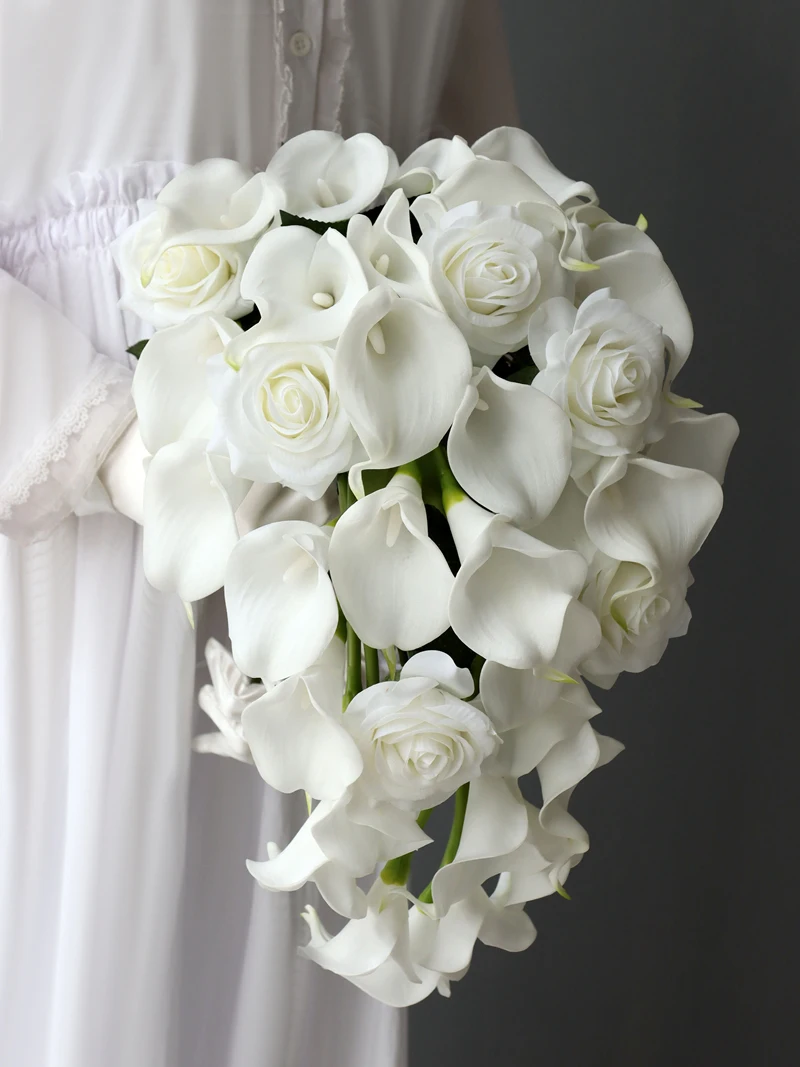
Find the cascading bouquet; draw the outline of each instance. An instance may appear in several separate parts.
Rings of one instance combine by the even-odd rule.
[[[233,654],[212,641],[207,652],[213,681],[199,698],[220,731],[198,739],[198,747],[253,762],[266,783],[283,792],[305,791],[310,815],[294,839],[247,864],[254,878],[269,891],[290,891],[311,882],[346,925],[332,936],[311,906],[304,955],[390,1005],[409,1005],[466,974],[476,940],[515,952],[530,945],[536,934],[524,903],[564,889],[569,872],[589,847],[587,832],[567,811],[573,787],[623,747],[592,728],[598,708],[582,679],[608,689],[623,671],[644,671],[688,625],[689,564],[721,512],[721,478],[738,429],[731,415],[701,415],[672,385],[692,346],[692,325],[676,283],[645,226],[618,223],[600,209],[592,187],[566,179],[524,131],[501,127],[469,146],[461,139],[429,141],[402,164],[376,137],[311,131],[283,144],[264,173],[251,174],[229,160],[210,160],[179,172],[118,243],[116,252],[125,287],[122,303],[158,329],[141,351],[133,386],[141,433],[150,457],[145,486],[144,563],[150,582],[191,604],[224,587]],[[424,828],[432,809],[452,803],[452,828],[432,883],[415,894],[410,887],[414,855],[432,843]],[[517,780],[537,771],[540,803],[524,799]]]

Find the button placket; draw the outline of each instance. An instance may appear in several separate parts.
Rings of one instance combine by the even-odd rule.
[[[315,127],[317,84],[322,46],[326,3],[319,0],[286,0],[284,13],[285,57],[291,71],[293,88],[292,99],[289,110],[287,135],[292,136]]]

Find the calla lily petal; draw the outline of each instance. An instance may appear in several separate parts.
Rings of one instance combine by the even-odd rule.
[[[448,626],[448,601],[453,582],[453,576],[441,551],[427,534],[427,520],[420,487],[414,478],[402,474],[394,477],[387,487],[360,499],[340,517],[334,529],[330,546],[331,577],[342,609],[358,635],[367,644],[377,648],[396,646],[404,649],[421,647],[440,635]]]
[[[338,621],[338,606],[327,571],[329,531],[301,521],[283,521],[257,529],[242,539],[231,554],[225,578],[225,594],[234,659],[242,670],[267,682],[274,682],[305,670],[317,660],[333,639]]]
[[[186,602],[200,600],[222,586],[229,557],[239,538],[234,514],[252,483],[232,475],[227,459],[207,454],[205,440],[179,440],[162,448],[150,461],[146,477],[144,499],[144,538],[143,557],[145,573],[151,584],[161,591],[175,592]]]
[[[561,495],[569,477],[572,435],[568,417],[553,400],[531,387],[503,380],[484,367],[476,373],[455,416],[448,442],[448,459],[456,479],[470,495],[482,505],[515,521],[536,524],[548,515]]]
[[[209,359],[218,355],[234,337],[242,332],[238,324],[222,316],[203,315],[189,319],[184,323],[157,332],[144,347],[134,373],[132,391],[143,442],[150,453],[183,437],[209,437],[215,417],[215,407],[208,393],[207,366]]]
[[[561,207],[579,198],[585,198],[592,203],[597,203],[597,195],[592,187],[584,182],[576,182],[563,175],[552,163],[542,147],[528,132],[517,128],[505,126],[492,130],[473,143],[472,148],[475,155],[509,162],[521,169],[554,199]]]
[[[739,435],[739,427],[735,417],[725,413],[705,415],[699,412],[672,408],[671,415],[664,437],[648,449],[648,458],[673,465],[705,471],[722,484],[731,451]]]
[[[364,468],[386,468],[413,461],[434,448],[448,430],[472,372],[469,349],[459,330],[443,313],[416,301],[400,298],[390,288],[382,287],[370,291],[358,304],[337,345],[335,364],[339,397],[370,459],[351,468],[350,478],[357,495],[362,495],[361,476]]]
[[[637,457],[626,463],[622,456],[611,467],[587,500],[585,516],[587,532],[597,547],[613,559],[632,561],[646,567],[654,576],[681,571],[703,544],[721,511],[722,493],[718,481],[704,472]]]

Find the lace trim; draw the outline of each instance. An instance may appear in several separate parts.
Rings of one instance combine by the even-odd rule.
[[[119,375],[119,368],[113,367],[104,369],[75,395],[49,430],[33,447],[11,477],[0,489],[0,522],[11,518],[13,510],[27,503],[34,487],[45,483],[50,476],[52,465],[66,458],[70,445],[70,439],[83,432],[88,425],[91,411],[107,400],[110,387]]]
[[[285,58],[285,49],[283,16],[285,12],[285,0],[275,0],[274,9],[274,41],[276,66],[281,76],[281,87],[278,100],[278,122],[277,145],[281,145],[287,140],[290,107],[293,95],[293,73]]]
[[[342,131],[341,115],[345,91],[345,76],[352,48],[352,39],[348,23],[347,0],[340,0],[335,16],[340,20],[342,34],[346,43],[341,56],[336,79],[336,96],[333,115],[333,122],[332,127],[333,131],[341,135]]]

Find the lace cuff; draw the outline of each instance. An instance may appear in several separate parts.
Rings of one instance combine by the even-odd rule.
[[[113,445],[130,423],[135,414],[131,393],[131,370],[97,355],[95,364],[100,368],[82,384],[46,431],[32,446],[0,487],[0,532],[24,543],[42,540],[50,535],[57,525],[76,508],[89,489],[99,468]]]

